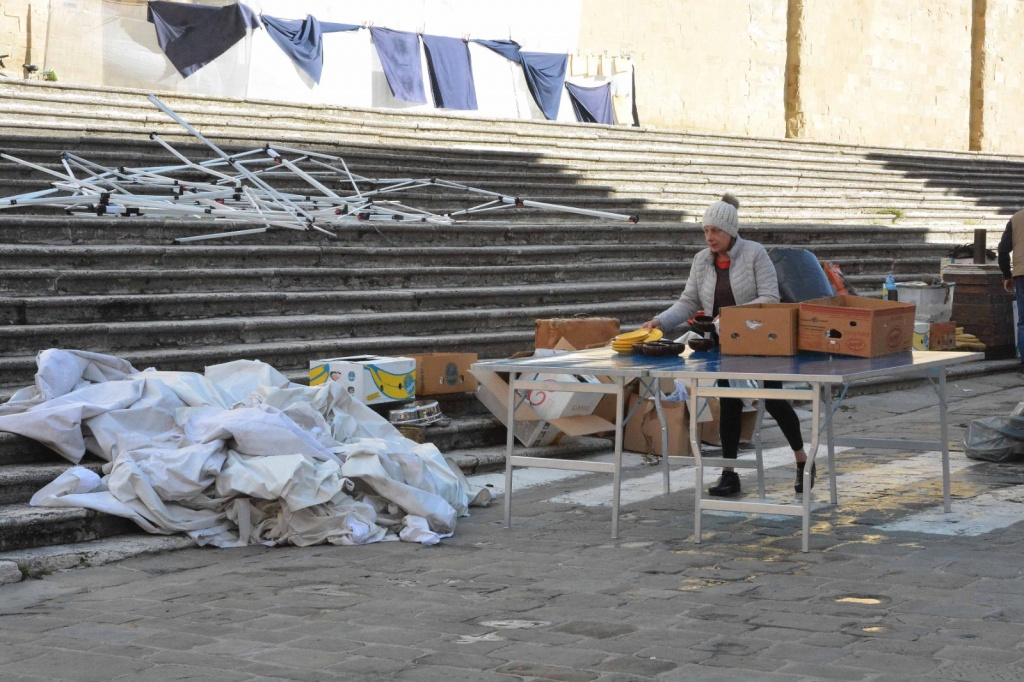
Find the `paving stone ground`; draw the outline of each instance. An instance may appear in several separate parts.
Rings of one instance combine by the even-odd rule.
[[[389,542],[360,547],[189,549],[57,573],[0,587],[0,680],[357,680],[622,682],[628,680],[833,680],[982,682],[1021,679],[1024,668],[1024,523],[1014,523],[977,536],[879,530],[879,526],[940,504],[938,461],[931,476],[905,484],[895,479],[874,492],[840,495],[840,506],[815,513],[810,553],[801,553],[798,518],[706,514],[704,544],[693,545],[693,492],[683,489],[624,507],[618,540],[610,539],[609,508],[555,503],[551,498],[603,482],[593,474],[517,491],[512,529],[503,528],[501,502],[461,520],[455,536],[434,547]],[[851,399],[835,416],[838,432],[898,436],[938,433],[926,387]],[[1007,414],[1024,396],[1024,383],[1007,373],[950,383],[951,440],[957,441],[972,418]],[[1024,464],[973,463],[953,474],[954,504],[1024,483]],[[899,461],[910,453],[859,451],[838,456],[840,474]],[[769,469],[769,492],[793,485],[789,466]],[[652,470],[633,467],[626,477],[648,475]]]

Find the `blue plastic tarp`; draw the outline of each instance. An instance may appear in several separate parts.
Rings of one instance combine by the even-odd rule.
[[[358,30],[361,26],[327,22],[323,24],[310,14],[303,20],[290,20],[261,15],[261,20],[269,35],[274,41],[315,83],[319,83],[323,65],[322,33],[326,33]]]
[[[611,84],[607,83],[596,87],[587,87],[566,83],[566,87],[578,121],[590,123],[614,124],[614,116],[612,104]]]
[[[568,55],[559,53],[524,52],[517,42],[509,40],[475,40],[473,41],[498,53],[510,60],[519,63],[523,68],[528,87],[535,101],[547,119],[553,120],[557,118],[568,61]]]
[[[458,38],[428,35],[422,35],[435,105],[440,108],[456,110],[477,110],[477,103],[469,50],[465,41]]]
[[[415,33],[397,31],[384,28],[370,27],[372,38],[377,50],[388,84],[395,98],[407,102],[422,104],[427,103],[424,87],[419,48],[419,39]]]
[[[253,11],[245,5],[235,4],[222,7],[215,7],[163,1],[150,1],[147,8],[147,20],[154,24],[160,48],[183,77],[187,77],[221,55],[245,37],[247,29],[259,28],[259,22]]]

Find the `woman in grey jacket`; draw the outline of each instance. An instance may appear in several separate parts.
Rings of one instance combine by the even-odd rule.
[[[641,326],[646,329],[660,328],[669,332],[702,310],[717,318],[722,307],[754,303],[776,303],[780,300],[776,271],[764,247],[758,243],[742,239],[738,233],[738,199],[726,193],[721,200],[710,205],[704,214],[702,224],[708,248],[701,251],[694,257],[684,290],[674,305]],[[797,465],[795,492],[802,492],[803,471],[806,456],[798,417],[788,401],[765,400],[765,408],[776,421],[792,448]],[[720,429],[723,457],[737,458],[741,422],[742,400],[734,398],[721,398],[720,403]],[[725,468],[716,484],[707,491],[714,496],[729,496],[740,493],[740,479],[733,469]],[[781,382],[765,382],[766,387],[781,388]],[[813,488],[815,472],[812,465],[810,482]]]

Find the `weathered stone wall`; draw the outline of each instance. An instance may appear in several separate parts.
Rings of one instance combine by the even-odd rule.
[[[627,4],[610,0],[587,0],[581,25],[580,48],[635,51],[641,123],[671,128],[759,135],[799,137],[824,141],[911,147],[967,148],[969,136],[972,0],[843,0],[726,0],[716,3],[672,0]]]
[[[23,78],[22,66],[26,63],[42,66],[45,55],[47,24],[50,4],[45,0],[0,0],[0,55],[9,55],[5,60],[7,77]]]
[[[974,119],[978,123],[972,131],[972,140],[977,150],[1007,153],[1024,153],[1024,136],[1021,131],[1024,108],[1024,50],[1021,46],[1024,35],[1024,4],[1019,0],[986,0],[985,33],[976,50],[976,56],[979,60]]]
[[[617,0],[583,0],[579,49],[586,52],[632,53],[636,70],[638,112],[642,125],[758,136],[781,137],[785,134],[784,89],[786,58],[786,22],[787,4],[785,0],[718,0],[711,2],[688,0],[648,0],[628,4]]]
[[[803,133],[795,136],[825,141],[887,146],[967,149],[969,138],[972,3],[968,0],[845,0],[837,3],[824,0],[802,0],[802,43],[797,47],[800,57],[800,79],[798,87]]]

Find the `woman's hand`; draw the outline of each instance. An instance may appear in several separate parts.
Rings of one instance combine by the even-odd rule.
[[[653,319],[649,321],[642,324],[640,328],[649,331],[660,328],[660,324],[657,319]]]

